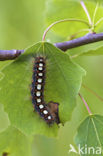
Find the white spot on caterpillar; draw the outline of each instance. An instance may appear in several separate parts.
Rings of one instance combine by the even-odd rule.
[[[39,63],[39,66],[42,67],[43,67],[43,63]]]
[[[43,73],[38,73],[39,76],[43,76]]]
[[[51,116],[48,116],[48,120],[51,120]]]
[[[40,61],[44,61],[43,60],[41,57]]]
[[[38,90],[36,93],[36,96],[40,96],[41,94]]]
[[[42,82],[42,79],[40,79],[36,80],[40,83]]]
[[[38,70],[40,70],[40,71],[44,69],[41,67],[39,67]]]
[[[40,103],[41,101],[41,99],[37,99],[37,102]]]
[[[46,110],[43,111],[44,114],[48,114],[48,111]]]
[[[45,107],[41,104],[42,105],[39,105],[40,110],[41,109]]]
[[[39,90],[41,90],[41,85],[39,83],[37,86],[38,91]]]

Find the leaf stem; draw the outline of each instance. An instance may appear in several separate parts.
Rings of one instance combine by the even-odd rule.
[[[90,25],[92,26],[93,23],[92,22],[91,18],[87,9],[83,1],[81,0],[80,3],[86,14]]]
[[[67,37],[68,40],[76,39],[74,38],[79,34],[83,32],[87,32],[85,31],[90,32],[90,29],[81,29],[81,30],[75,33],[70,36]]]
[[[78,94],[83,102],[90,116],[91,114],[92,116],[92,113],[87,103],[83,97],[79,92]]]
[[[54,25],[65,22],[71,22],[69,21],[76,22],[80,22],[86,24],[90,29],[90,25],[87,21],[80,19],[62,19],[64,20],[60,20],[53,23],[45,30],[43,36],[42,41],[44,41],[47,33]]]
[[[93,19],[93,25],[96,25],[94,23],[95,23],[96,11],[97,13],[98,5],[99,5],[98,2],[94,11]]]
[[[96,27],[102,20],[103,22],[103,17],[97,21],[95,25]]]

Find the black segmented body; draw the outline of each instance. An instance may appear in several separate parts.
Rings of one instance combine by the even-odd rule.
[[[49,106],[45,103],[44,98],[44,87],[45,81],[46,65],[46,61],[44,57],[37,57],[36,56],[34,65],[33,69],[32,84],[31,94],[32,96],[32,102],[33,104],[35,109],[39,114],[48,124],[53,124],[51,123],[55,122],[59,123],[56,118],[55,112],[53,112],[51,111]]]

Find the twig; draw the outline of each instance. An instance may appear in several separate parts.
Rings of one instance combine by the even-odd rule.
[[[90,116],[91,114],[92,116],[92,113],[87,103],[83,97],[79,92],[78,94],[83,102]]]
[[[22,52],[23,54],[24,50],[0,50],[0,61],[8,60],[12,60],[20,56]]]
[[[58,48],[64,51],[66,51],[66,50],[74,48],[80,46],[85,45],[91,43],[98,42],[99,41],[103,41],[103,33],[97,33],[99,34],[91,33],[89,34],[88,34],[82,37],[68,41],[64,42],[57,43],[53,44]]]
[[[92,43],[96,42],[103,41],[103,33],[97,33],[99,34],[92,33],[90,33],[82,37],[68,41],[64,42],[56,43],[53,45],[60,49],[64,51],[68,50],[69,49],[76,48],[76,47]],[[16,58],[25,51],[23,50],[0,50],[0,58],[1,62],[3,59],[3,61],[7,60],[11,60]]]

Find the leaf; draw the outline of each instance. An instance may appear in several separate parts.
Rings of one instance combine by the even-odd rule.
[[[49,0],[51,1],[47,1],[46,14],[46,21],[48,25],[49,25],[54,22],[62,19],[69,18],[77,18],[81,17],[85,18],[85,15],[79,3],[77,2],[65,0],[66,1],[60,0]],[[53,29],[55,32],[56,33],[64,37],[65,37],[72,34],[73,33],[74,33],[82,28],[87,28],[87,25],[86,27],[83,23],[73,22],[64,22],[66,23],[61,23],[55,26],[54,27]],[[76,15],[74,10],[76,10],[77,8],[78,12],[76,12]],[[75,24],[75,27],[73,27],[73,24]]]
[[[49,0],[51,1],[47,1],[46,18],[47,24],[49,25],[55,21],[66,18],[76,18],[83,19],[87,21],[88,21],[87,16],[86,16],[84,11],[80,4],[80,0],[73,0],[75,1],[68,0],[62,1],[64,0]],[[86,35],[84,34],[88,32],[83,33],[83,32],[79,34],[77,32],[82,29],[86,28],[84,24],[79,23],[75,22],[64,22],[66,23],[61,23],[53,27],[54,32],[62,36],[62,37],[66,37],[69,35],[71,36],[76,33],[79,35],[76,35],[76,38],[81,37],[79,36],[83,35],[81,36]],[[103,42],[100,42],[96,43],[90,44],[75,48],[68,50],[68,52],[67,53],[74,57],[76,56],[76,57],[80,55],[101,55],[103,54],[102,49]],[[92,18],[93,18],[94,12],[96,5],[96,3],[91,3],[95,1],[92,0],[90,1],[84,1],[89,13],[91,17]],[[95,24],[102,16],[103,18],[103,8],[100,4],[96,13],[95,20]],[[101,22],[95,29],[96,32],[101,32],[103,28],[103,22]],[[75,10],[79,10],[76,12],[75,14]],[[64,39],[66,40],[68,40],[68,38]],[[60,38],[60,42],[62,42],[61,40]],[[62,38],[63,41],[64,38]],[[57,40],[56,42],[58,42]],[[99,48],[101,49],[98,49]]]
[[[9,124],[10,126],[10,121],[9,121],[7,113],[4,112],[4,109],[2,104],[0,104],[0,132],[4,131],[7,127],[8,129]],[[0,79],[1,81],[4,77],[4,75],[1,71],[6,67],[7,67],[8,63],[9,65],[11,61],[1,61],[0,64]]]
[[[101,148],[102,151],[103,147],[103,116],[99,115],[90,115],[92,116],[88,116],[80,125],[77,131],[77,134],[75,138],[75,142],[78,146],[83,147],[84,147],[84,152],[86,155],[87,156],[91,154],[88,154],[89,150],[89,147],[93,147],[95,152],[95,156],[96,154],[96,152],[100,152],[99,147],[100,148]],[[85,153],[86,151],[85,150],[87,146],[87,150],[88,152],[86,153]],[[91,152],[93,152],[92,149]],[[82,152],[81,155],[83,155]],[[97,151],[98,149],[99,151]]]
[[[103,1],[101,0],[84,0],[84,2],[87,1],[95,2],[96,3],[103,4]],[[78,0],[78,1],[79,1],[80,0]]]
[[[4,106],[5,110],[8,114],[11,124],[22,131],[24,133],[28,135],[37,134],[44,134],[48,136],[54,136],[56,135],[58,130],[58,126],[55,124],[51,127],[46,124],[39,116],[37,113],[33,112],[33,108],[32,103],[30,98],[31,94],[30,91],[30,87],[32,80],[32,74],[34,57],[40,55],[46,56],[47,60],[46,78],[45,83],[44,98],[47,104],[50,101],[58,102],[59,104],[59,114],[61,122],[64,123],[69,120],[70,120],[72,113],[73,110],[76,104],[75,105],[75,100],[81,85],[82,77],[85,73],[83,69],[78,65],[77,65],[70,60],[69,56],[64,53],[49,43],[41,42],[40,42],[26,50],[25,54],[24,54],[18,59],[12,63],[5,69],[3,70],[3,74],[6,74],[5,75],[4,79],[0,82],[1,89],[0,94],[0,101]]]
[[[1,139],[0,146],[0,156],[4,154],[2,153],[8,153],[8,155],[17,156],[21,155],[24,156],[31,156],[31,142],[29,138],[21,133],[20,131],[15,128],[11,127],[10,126],[7,130],[1,133],[0,134],[0,141]]]
[[[103,46],[98,47],[97,49],[97,46],[95,50],[93,49],[87,52],[88,53],[84,53],[81,55],[91,55],[89,56],[93,55],[91,56],[99,55],[103,55]],[[103,43],[103,42],[101,43],[102,45]],[[95,47],[95,46],[94,45],[94,47]]]
[[[0,104],[0,132],[4,131],[7,127],[8,129],[8,127],[10,124],[7,113],[4,112],[3,105]]]
[[[0,27],[0,33],[2,37],[0,40],[1,46],[0,44],[0,49],[23,49],[23,48],[36,42],[41,39],[41,36],[43,32],[43,25],[44,23],[43,18],[43,13],[44,9],[45,1],[41,0],[39,0],[39,4],[37,0],[28,1],[22,0],[22,3],[21,0],[17,0],[15,1],[11,0],[6,2],[5,1],[1,1],[0,5],[1,15],[1,22],[2,20]],[[16,10],[19,10],[19,12],[14,11]],[[13,15],[15,16],[12,16]]]
[[[47,0],[46,11],[46,19],[47,25],[51,25],[50,24],[55,22],[56,21],[67,18],[73,18],[82,19],[88,21],[87,17],[81,5],[80,4],[80,0],[73,0],[75,1],[67,0],[49,0],[48,2]],[[66,23],[61,23],[53,27],[54,32],[58,34],[63,37],[71,36],[72,35],[83,29],[87,28],[89,27],[83,24],[84,23],[72,22],[64,22]],[[91,3],[95,1],[91,0],[86,0],[85,3],[86,6],[91,17],[92,18],[93,18],[94,12],[96,5],[96,3]],[[102,16],[103,18],[103,9],[100,5],[97,11],[95,19],[95,24]],[[102,22],[100,26],[99,24],[97,27],[96,32],[98,32],[101,25],[101,28],[103,24]],[[79,36],[83,35],[80,32]],[[86,33],[88,32],[84,32],[84,34]]]
[[[82,46],[78,47],[68,50],[67,49],[67,54],[68,54],[73,57],[75,57],[85,55],[95,56],[96,55],[103,55],[103,41],[100,42],[89,44]]]

